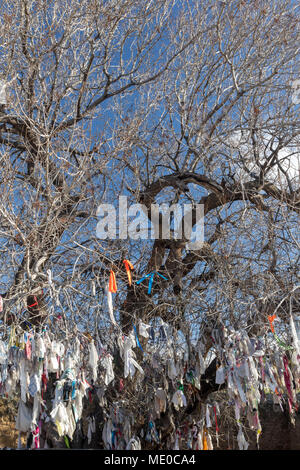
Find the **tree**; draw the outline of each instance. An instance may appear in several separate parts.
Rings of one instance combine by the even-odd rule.
[[[124,434],[116,438],[119,446],[138,445],[133,436],[144,446],[174,447],[181,431],[181,445],[206,445],[204,423],[207,403],[217,410],[212,394],[226,386],[234,408],[248,411],[249,427],[261,434],[256,405],[268,389],[280,404],[286,392],[292,420],[297,408],[295,395],[299,387],[298,343],[296,338],[294,314],[299,311],[299,238],[297,233],[300,205],[299,108],[295,93],[299,32],[296,6],[293,1],[233,1],[182,2],[178,0],[140,1],[55,0],[47,3],[33,0],[4,1],[1,28],[1,111],[0,122],[1,162],[1,288],[4,305],[1,328],[3,349],[14,346],[18,352],[3,359],[2,367],[7,369],[12,394],[23,373],[33,377],[34,352],[31,356],[22,342],[44,338],[48,352],[36,372],[38,380],[47,379],[45,364],[52,354],[61,356],[60,377],[56,377],[56,365],[49,366],[49,380],[57,380],[56,389],[78,379],[77,388],[95,400],[99,420],[97,427],[107,448],[113,444],[106,436],[116,407],[121,410],[114,429]],[[205,240],[200,249],[189,249],[187,237],[164,239],[158,223],[159,237],[135,239],[128,237],[103,240],[96,236],[97,209],[102,203],[117,205],[119,196],[127,196],[128,204],[143,203],[150,223],[152,203],[192,204],[192,227],[199,223],[195,204],[203,205]],[[113,301],[113,315],[107,304],[107,286],[111,270],[115,272],[118,289]],[[62,352],[52,348],[55,340],[71,355],[75,376],[67,376]],[[247,369],[241,380],[229,371],[240,363]],[[137,282],[150,273],[157,273],[149,294],[148,279]],[[133,263],[131,286],[123,261]],[[135,375],[124,378],[124,362],[135,370]],[[225,368],[226,381],[217,384],[215,378]],[[35,392],[33,407],[40,407],[40,392]],[[89,387],[85,392],[83,372],[85,368]],[[194,428],[195,442],[187,438]],[[71,436],[58,425],[59,434]],[[72,395],[65,388],[66,400]]]

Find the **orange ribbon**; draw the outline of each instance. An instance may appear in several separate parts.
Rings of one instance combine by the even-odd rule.
[[[123,264],[124,263],[128,278],[129,286],[131,286],[132,282],[132,277],[130,269],[131,270],[135,269],[134,268],[132,264],[129,260],[123,260]]]
[[[204,432],[203,437],[203,450],[208,450],[208,445],[206,437],[206,432]]]
[[[268,316],[268,321],[269,319],[270,327],[273,334],[274,332],[274,328],[273,323],[276,317],[276,316],[274,313],[272,316]]]
[[[113,270],[110,271],[109,286],[109,292],[114,293],[118,292],[117,291],[117,287],[115,274]]]

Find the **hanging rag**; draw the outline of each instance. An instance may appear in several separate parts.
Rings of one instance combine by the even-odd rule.
[[[117,291],[116,277],[114,271],[112,270],[110,271],[109,286],[109,292],[114,293],[118,292]]]
[[[130,287],[132,284],[132,277],[131,270],[135,269],[130,261],[125,259],[123,262],[124,263],[127,274],[129,285]]]

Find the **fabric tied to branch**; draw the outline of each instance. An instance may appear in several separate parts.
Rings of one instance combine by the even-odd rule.
[[[132,277],[131,270],[135,269],[130,261],[125,259],[123,262],[124,263],[128,278],[129,286],[133,285],[132,284]]]
[[[97,377],[97,371],[98,359],[99,359],[97,351],[93,340],[89,345],[89,365],[91,366],[93,373],[93,380],[96,381]]]
[[[138,281],[137,280],[137,285],[144,281],[146,279],[150,277],[148,287],[148,295],[150,295],[152,290],[152,286],[155,274],[157,274],[162,278],[166,280],[169,280],[161,274],[156,271],[148,274],[142,278]]]
[[[107,299],[109,314],[110,319],[112,323],[112,324],[116,325],[116,322],[114,316],[113,309],[113,305],[111,292],[108,284],[107,291]]]
[[[109,292],[114,293],[118,292],[117,291],[116,277],[114,271],[112,270],[110,271],[109,286]]]

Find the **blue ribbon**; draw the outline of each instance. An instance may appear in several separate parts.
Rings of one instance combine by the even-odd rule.
[[[134,324],[133,326],[135,333],[137,344],[139,348],[140,348],[142,352],[144,352],[142,347],[140,343],[138,338],[136,326]]]
[[[169,280],[161,274],[156,271],[155,271],[148,274],[139,280],[136,284],[139,284],[150,276],[150,278],[148,288],[148,294],[150,295],[151,293],[153,281],[155,274],[157,274],[162,278],[166,280]]]
[[[157,274],[161,277],[166,280],[169,280],[161,274],[157,272]]]
[[[152,286],[154,277],[154,273],[152,273],[150,279],[148,287],[148,294],[151,294]]]
[[[111,441],[112,449],[114,449],[115,445],[115,437],[116,431],[112,430],[111,433]]]
[[[151,275],[151,273],[147,275],[142,278],[138,281],[136,283],[137,285],[140,284],[140,283]]]
[[[75,399],[76,395],[76,387],[75,389],[76,385],[76,381],[74,381],[76,380],[72,381],[72,393],[71,398],[74,399]]]

